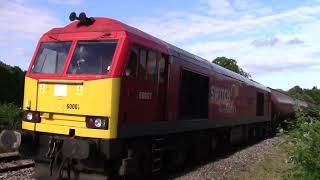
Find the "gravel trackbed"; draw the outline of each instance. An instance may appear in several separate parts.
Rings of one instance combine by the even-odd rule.
[[[272,137],[274,138],[267,139],[255,144],[233,152],[218,158],[196,167],[192,167],[182,171],[176,174],[168,175],[171,177],[165,179],[186,180],[192,180],[197,179],[197,180],[230,179],[234,179],[238,173],[245,170],[249,168],[254,164],[259,162],[264,159],[265,155],[271,153],[274,149],[274,144],[281,142],[283,138],[277,137]],[[9,179],[13,180],[18,179],[35,179],[35,173],[34,168],[28,168],[17,171],[2,173],[0,175],[0,179]]]
[[[274,138],[267,139],[253,145],[237,151],[232,154],[227,155],[216,160],[203,165],[196,168],[190,169],[180,174],[172,179],[181,180],[195,180],[193,179],[202,180],[209,180],[218,179],[216,180],[225,179],[233,179],[240,172],[245,170],[249,168],[254,164],[259,162],[263,160],[266,155],[275,150],[274,145],[278,143],[282,142],[283,138],[279,137],[272,137]]]

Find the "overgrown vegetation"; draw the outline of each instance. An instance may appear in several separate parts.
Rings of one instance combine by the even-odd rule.
[[[22,111],[21,107],[18,106],[13,103],[7,103],[5,104],[0,104],[0,130],[4,128],[9,129],[16,129],[20,128],[21,121],[22,117]]]
[[[19,67],[15,66],[13,67],[4,63],[0,61],[0,80],[1,84],[0,89],[0,130],[4,128],[9,129],[16,129],[20,127],[21,121],[22,111],[21,107],[23,99],[23,95],[24,79],[25,72],[20,69]]]
[[[304,100],[311,103],[315,104],[320,105],[320,89],[316,88],[318,87],[314,87],[311,89],[303,89],[299,86],[295,86],[286,92],[293,97],[302,100]]]
[[[297,109],[295,117],[293,119],[286,121],[288,127],[284,128],[281,128],[279,135],[283,138],[284,141],[274,147],[274,150],[261,161],[243,172],[239,173],[235,179],[262,179],[260,180],[269,179],[281,179],[290,180],[295,179],[300,180],[304,179],[311,180],[315,180],[320,179],[320,115],[314,116]]]
[[[291,173],[284,175],[284,179],[320,179],[320,119],[319,115],[313,117],[297,109],[295,121],[289,121],[289,130],[283,133],[287,136],[287,141],[282,145],[288,153],[290,160],[293,164],[293,168],[291,169]]]
[[[13,67],[4,63],[0,61],[0,83],[1,81],[0,90],[0,103],[13,103],[17,105],[21,105],[22,104],[23,96],[24,78],[25,72],[21,70],[17,65]]]

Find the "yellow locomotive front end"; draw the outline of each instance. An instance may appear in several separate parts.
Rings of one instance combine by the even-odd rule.
[[[25,81],[25,86],[24,103],[23,107],[24,111],[24,119],[22,123],[22,128],[26,130],[47,133],[59,134],[63,135],[107,139],[116,138],[117,132],[117,126],[119,102],[120,82],[120,78],[112,78],[86,81],[82,80],[63,80],[35,79],[26,76]]]
[[[124,33],[118,32],[91,32],[95,25],[97,26],[106,21],[98,20],[94,25],[82,27],[76,22],[58,30],[52,30],[47,33],[41,38],[25,78],[24,100],[23,105],[24,114],[22,124],[22,129],[47,134],[65,135],[71,137],[76,137],[106,139],[115,139],[117,135],[121,73],[121,57],[126,56],[126,52],[123,47],[125,41],[125,37]],[[65,29],[70,29],[65,33]]]

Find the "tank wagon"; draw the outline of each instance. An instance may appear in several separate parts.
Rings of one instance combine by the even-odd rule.
[[[132,174],[149,174],[165,168],[172,169],[183,166],[188,158],[188,154],[193,154],[193,159],[202,158],[213,152],[220,142],[228,141],[234,144],[265,135],[269,132],[275,114],[286,116],[291,113],[294,100],[290,97],[253,81],[154,37],[137,29],[115,20],[106,18],[89,18],[82,12],[78,18],[73,12],[69,18],[75,22],[61,28],[54,28],[43,35],[38,44],[25,77],[24,114],[22,128],[34,136],[36,153],[50,159],[53,166],[56,159],[72,164],[81,165],[82,169],[100,170],[109,174],[127,175]]]
[[[284,92],[282,91],[270,88],[269,88],[271,92],[272,104],[272,110],[273,118],[277,120],[283,120],[293,115],[294,115],[295,109],[296,106],[301,108],[303,110],[310,108],[310,106],[311,104],[301,100],[293,98]]]

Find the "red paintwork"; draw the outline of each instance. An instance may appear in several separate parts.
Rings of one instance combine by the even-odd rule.
[[[219,119],[229,119],[233,120],[250,119],[256,118],[256,93],[260,92],[264,94],[264,120],[270,120],[271,114],[271,109],[270,90],[252,81],[230,72],[222,68],[202,60],[197,57],[179,49],[139,30],[114,20],[106,18],[96,18],[95,24],[88,26],[78,26],[76,21],[62,28],[56,28],[51,30],[42,36],[37,47],[35,54],[37,53],[40,43],[51,41],[73,41],[71,48],[71,52],[66,60],[66,64],[61,75],[41,74],[30,74],[31,64],[26,76],[37,79],[59,79],[82,80],[89,80],[116,77],[123,77],[122,81],[120,107],[120,121],[132,122],[144,122],[165,120],[170,121],[175,121],[179,120],[179,105],[180,71],[182,67],[209,77],[209,88],[221,89],[226,93],[233,94],[229,100],[223,100],[218,94],[216,98],[208,99],[209,103],[209,107],[208,118],[212,120]],[[110,39],[118,39],[119,41],[110,70],[109,75],[70,75],[66,74],[67,66],[71,59],[71,55],[74,50],[78,40],[107,40]],[[136,44],[141,47],[169,55],[171,63],[169,64],[168,83],[160,85],[144,80],[132,80],[122,76],[123,75],[129,51],[132,44]],[[148,100],[143,100],[139,99],[139,92],[152,92],[152,99]],[[220,111],[222,104],[230,106],[228,112],[224,110]],[[31,65],[35,58],[34,54]]]
[[[236,111],[232,113],[228,112],[219,112],[219,107],[223,102],[216,101],[216,99],[210,100],[209,96],[209,119],[215,120],[216,119],[231,119],[240,120],[256,118],[256,91],[264,93],[265,104],[264,107],[264,114],[266,119],[270,119],[270,102],[269,91],[266,89],[262,89],[255,87],[249,85],[245,83],[221,74],[219,74],[213,71],[183,60],[179,58],[174,58],[174,64],[171,64],[170,74],[169,76],[171,77],[169,87],[168,100],[170,100],[168,107],[169,112],[168,113],[170,120],[175,120],[179,119],[179,92],[180,66],[198,73],[206,75],[210,77],[210,83],[209,87],[213,86],[225,89],[230,90],[232,86],[238,87],[239,91],[237,97],[232,97],[230,102],[235,103]],[[249,98],[253,100],[251,104],[247,103]]]
[[[293,114],[294,113],[295,99],[294,99],[288,95],[284,93],[277,90],[271,89],[272,94],[272,98],[273,110],[274,112],[279,113],[277,114],[283,118],[287,117]]]
[[[295,110],[295,106],[297,105],[303,109],[304,109],[308,108],[309,104],[304,101],[299,100],[291,97],[287,94],[278,90],[272,89],[271,88],[272,97],[273,113],[277,113],[275,114],[280,117],[281,120],[287,118],[292,115],[293,115]]]

